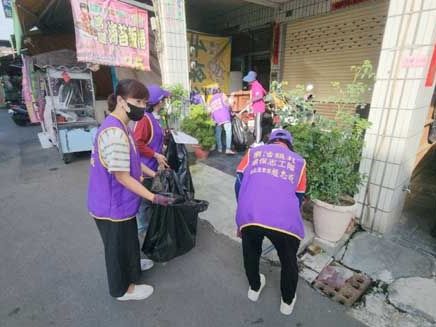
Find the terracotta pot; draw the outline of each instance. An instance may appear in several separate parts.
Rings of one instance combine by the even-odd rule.
[[[327,241],[336,242],[340,240],[346,231],[354,215],[355,204],[348,206],[342,206],[332,205],[319,200],[313,200],[314,206],[313,214],[315,234],[319,237]]]
[[[194,145],[194,151],[195,155],[198,160],[204,160],[208,158],[209,154],[210,151],[206,150],[205,150],[199,145]]]

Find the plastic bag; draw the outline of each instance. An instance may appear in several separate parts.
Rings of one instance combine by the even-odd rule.
[[[200,212],[207,210],[208,204],[206,201],[202,201],[194,200],[184,201],[183,197],[174,195],[177,199],[174,204],[167,207],[153,205],[152,210],[152,214],[149,227],[143,244],[142,251],[152,260],[156,262],[165,262],[190,251],[196,245],[196,239],[198,216]]]
[[[185,196],[188,200],[194,198],[195,192],[189,167],[188,160],[188,152],[184,144],[177,144],[171,135],[167,150],[166,155],[168,163],[170,167],[174,171],[178,178],[178,182],[181,186],[183,191],[178,192],[174,192],[170,189],[163,190],[165,192],[169,192]]]
[[[169,193],[173,195],[181,196],[184,199],[190,199],[186,194],[184,186],[181,183],[179,178],[175,172],[171,169],[167,169],[159,172],[156,176],[152,181],[150,188],[153,193],[157,193],[161,194],[165,193]]]
[[[198,219],[198,214],[203,211],[207,210],[209,204],[205,201],[193,200],[194,194],[194,189],[189,169],[187,149],[184,145],[176,144],[172,138],[168,147],[167,156],[168,162],[172,169],[163,170],[154,178],[151,188],[152,192],[174,197],[176,200],[172,205],[165,207],[157,205],[152,205],[150,222],[148,230],[141,250],[152,260],[158,262],[166,262],[173,258],[184,254],[191,250],[195,245]]]
[[[243,123],[241,119],[240,119],[236,117],[232,120],[232,126],[233,142],[236,147],[246,147],[248,143],[248,140],[246,131]]]

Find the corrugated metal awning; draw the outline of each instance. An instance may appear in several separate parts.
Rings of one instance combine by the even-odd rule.
[[[74,28],[71,7],[69,0],[15,0],[15,4],[19,20],[24,34],[36,27],[43,33],[62,33],[73,32]]]

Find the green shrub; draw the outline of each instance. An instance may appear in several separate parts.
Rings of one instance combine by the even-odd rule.
[[[329,203],[339,205],[345,196],[354,196],[358,191],[358,187],[362,184],[364,176],[359,172],[358,168],[361,158],[361,153],[363,145],[363,134],[369,123],[364,119],[359,118],[358,116],[346,113],[340,113],[341,118],[340,123],[333,121],[329,121],[329,129],[323,128],[322,124],[306,124],[306,123],[289,126],[288,129],[294,136],[294,144],[295,150],[305,158],[307,163],[308,194],[311,198],[320,200]]]
[[[338,108],[335,119],[329,119],[318,115],[310,122],[299,119],[286,127],[293,135],[295,150],[305,158],[307,163],[308,194],[311,198],[338,205],[344,202],[346,196],[353,196],[358,192],[359,186],[363,183],[365,176],[359,172],[359,164],[361,160],[362,149],[364,144],[364,132],[371,125],[368,121],[355,114],[342,111],[347,104],[363,105],[365,96],[370,92],[374,75],[370,61],[365,60],[361,66],[355,66],[351,67],[354,77],[351,83],[343,86],[337,82],[332,82],[337,94],[330,99]]]
[[[215,124],[212,120],[204,105],[198,104],[200,105],[191,105],[189,111],[188,116],[183,119],[181,127],[184,132],[196,138],[201,146],[205,150],[210,150],[215,144]]]

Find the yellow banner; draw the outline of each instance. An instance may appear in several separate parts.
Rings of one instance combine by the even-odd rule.
[[[221,89],[226,93],[229,93],[230,79],[231,49],[231,37],[217,37],[195,32],[188,32],[188,40],[190,47],[190,60],[191,64],[190,75],[191,86],[192,90],[199,91],[203,93],[208,86],[212,84],[218,84]]]

